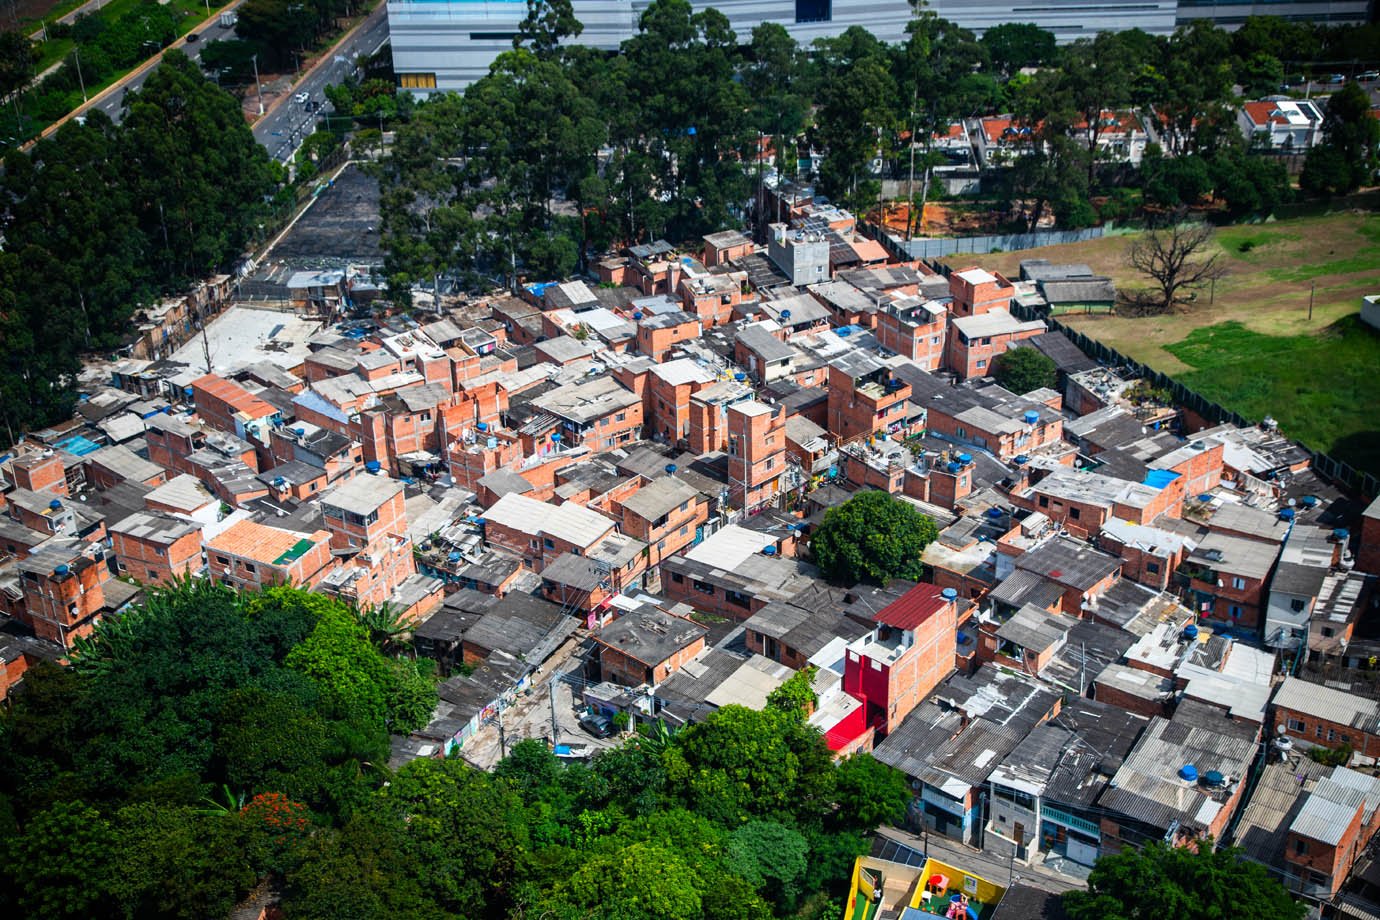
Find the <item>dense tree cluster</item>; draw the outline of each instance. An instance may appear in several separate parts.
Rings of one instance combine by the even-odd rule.
[[[864,754],[837,763],[801,707],[780,701],[759,712],[731,706],[675,733],[660,725],[585,764],[564,765],[541,741],[520,741],[492,775],[474,770],[459,759],[422,759],[389,773],[389,735],[426,723],[437,700],[430,676],[413,659],[383,653],[397,647],[397,624],[381,611],[359,613],[323,596],[284,587],[248,595],[200,581],[155,593],[145,606],[105,625],[74,654],[71,668],[37,667],[0,725],[1,910],[31,918],[223,917],[246,892],[266,879],[280,889],[289,918],[613,917],[748,920],[793,913],[806,904],[828,909],[874,825],[901,819],[910,796],[904,777]]]
[[[1270,917],[1285,920],[1300,920],[1309,911],[1303,902],[1294,900],[1282,884],[1264,865],[1245,859],[1240,848],[1216,849],[1210,839],[1193,848],[1172,846],[1156,841],[1141,849],[1131,849],[1099,859],[1089,878],[1087,891],[1071,891],[1062,902],[1072,920],[1159,920],[1168,916],[1185,920],[1215,920],[1226,917]]]
[[[117,16],[82,15],[71,25],[56,25],[47,30],[52,40],[70,39],[73,46],[58,69],[32,90],[13,101],[12,111],[40,122],[50,122],[64,116],[83,101],[83,87],[91,91],[112,75],[145,60],[178,37],[178,21],[173,11],[153,0],[147,0]],[[23,53],[19,60],[0,65],[0,89],[10,85],[22,88],[33,75],[34,56]],[[10,49],[27,40],[15,33],[7,33],[7,38],[0,42],[0,48]]]
[[[955,119],[1008,110],[1026,133],[1031,155],[1011,158],[1004,194],[1014,220],[1031,229],[1050,213],[1069,228],[1127,216],[1140,202],[1160,208],[1217,204],[1233,214],[1268,211],[1290,194],[1285,170],[1276,160],[1251,154],[1232,113],[1238,83],[1250,94],[1278,92],[1288,65],[1362,47],[1377,27],[1315,28],[1266,17],[1232,34],[1198,21],[1164,37],[1137,31],[1106,33],[1056,48],[1052,34],[1027,23],[989,29],[981,39],[918,5],[904,41],[890,46],[857,26],[802,49],[781,25],[768,23],[737,36],[721,13],[680,0],[656,0],[643,12],[637,34],[613,55],[560,40],[580,32],[568,1],[534,3],[514,48],[464,94],[435,98],[401,131],[384,173],[385,243],[394,292],[439,278],[560,277],[578,267],[588,248],[654,238],[686,239],[744,221],[757,170],[755,151],[772,150],[783,173],[794,174],[801,154],[812,148],[823,154],[818,176],[820,191],[861,212],[878,202],[877,172],[897,179],[909,173],[911,137],[928,138]],[[1142,172],[1109,160],[1099,139],[1112,128],[1101,114],[1133,109],[1155,109],[1162,148],[1152,145]],[[359,86],[348,101],[351,113],[390,105]],[[928,150],[915,159],[920,172],[940,155]]]
[[[235,32],[239,39],[248,42],[261,54],[261,66],[271,67],[293,65],[296,54],[310,50],[320,38],[334,31],[338,19],[354,15],[365,7],[359,0],[247,0],[238,9],[238,22]]]
[[[206,81],[193,62],[174,50],[138,92],[127,93],[125,119],[117,127],[100,111],[91,111],[84,124],[70,123],[27,153],[10,152],[0,182],[0,230],[5,241],[0,262],[0,435],[11,440],[30,425],[53,422],[70,412],[81,353],[118,345],[138,307],[225,267],[241,254],[267,212],[265,201],[279,185],[264,149],[255,142],[234,99]]]

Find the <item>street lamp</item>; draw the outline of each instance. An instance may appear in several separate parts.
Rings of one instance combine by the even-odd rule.
[[[265,111],[262,99],[261,85],[259,79],[259,73],[257,69],[257,52],[252,57],[255,81],[255,86],[258,103],[258,113],[261,117]]]
[[[84,103],[90,100],[89,99],[84,84],[84,79],[81,72],[80,61],[80,47],[78,44],[74,50],[76,68],[83,97]]]

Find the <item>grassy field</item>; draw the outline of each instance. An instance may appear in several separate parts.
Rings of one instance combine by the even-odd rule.
[[[1143,363],[1169,374],[1202,394],[1252,419],[1272,414],[1288,435],[1370,472],[1380,472],[1380,334],[1356,321],[1361,296],[1380,292],[1380,213],[1347,212],[1222,228],[1214,241],[1229,275],[1169,316],[1142,318],[1064,315],[1061,321]],[[1082,262],[1115,279],[1120,288],[1141,283],[1124,258],[1131,237],[1119,236],[1076,244],[968,259],[1015,277],[1022,258],[1047,258],[1055,262]],[[1313,319],[1308,318],[1310,293],[1313,298]]]

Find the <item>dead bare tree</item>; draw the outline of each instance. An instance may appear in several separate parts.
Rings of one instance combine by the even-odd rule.
[[[1225,275],[1226,267],[1219,262],[1220,252],[1205,256],[1214,235],[1210,225],[1181,223],[1176,221],[1168,226],[1150,229],[1135,240],[1128,249],[1128,261],[1131,267],[1144,274],[1154,283],[1154,288],[1147,293],[1161,312],[1167,312],[1182,299],[1183,292],[1195,290]]]

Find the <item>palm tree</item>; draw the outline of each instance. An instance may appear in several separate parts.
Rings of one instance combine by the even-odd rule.
[[[385,602],[379,605],[369,605],[355,609],[358,622],[368,631],[370,640],[386,654],[398,656],[412,651],[413,646],[410,621],[406,619],[400,611],[396,611],[391,605]]]

